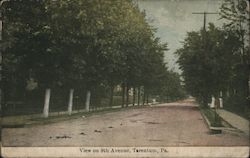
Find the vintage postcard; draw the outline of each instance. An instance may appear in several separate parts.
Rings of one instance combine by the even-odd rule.
[[[249,19],[250,5],[248,0],[1,0],[1,46],[0,74],[1,82],[1,156],[5,158],[24,157],[166,157],[249,157],[250,75]]]

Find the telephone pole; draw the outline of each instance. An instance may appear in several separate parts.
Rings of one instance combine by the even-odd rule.
[[[201,38],[202,42],[201,40],[202,43],[201,48],[203,52],[202,52],[205,57],[207,55],[206,51],[207,53],[207,46],[206,42],[207,44],[206,33],[206,24],[207,18],[206,20],[208,13],[209,15],[212,14],[219,14],[216,12],[209,12],[203,11],[205,12],[194,12],[191,14],[197,14],[202,15],[203,13],[203,30],[201,36],[202,40]],[[207,105],[208,97],[208,96],[205,96],[205,100],[204,100]],[[208,61],[204,60],[204,65],[207,65],[207,62]],[[214,113],[215,119],[217,115]]]
[[[206,28],[206,18],[207,14],[220,14],[216,12],[207,12],[203,11],[205,12],[194,12],[191,14],[203,14],[204,17],[203,18],[204,23],[203,24],[203,29],[205,32]]]
[[[205,36],[206,38],[206,18],[209,13],[209,15],[212,14],[220,14],[216,12],[207,12],[203,11],[205,12],[194,12],[191,14],[203,14],[203,35],[202,33],[203,38],[204,48],[205,50],[206,41]]]

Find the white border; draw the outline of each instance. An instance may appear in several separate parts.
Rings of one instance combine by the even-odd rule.
[[[11,157],[55,157],[112,157],[170,157],[199,157],[230,158],[245,158],[249,157],[249,146],[236,146],[234,147],[2,147],[1,150],[2,156],[6,158]],[[116,150],[116,152],[112,152],[112,150]],[[137,149],[140,152],[136,152]]]

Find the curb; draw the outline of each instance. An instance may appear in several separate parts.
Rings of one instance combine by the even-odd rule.
[[[211,126],[211,123],[210,122],[205,115],[206,114],[202,114],[204,113],[200,110],[200,112],[202,116],[205,121],[208,128],[209,128],[210,132],[215,133],[213,132],[217,133],[221,133],[222,129],[221,128],[223,127],[217,127]]]
[[[222,132],[222,131],[225,132],[225,131],[230,133],[233,132],[231,133],[239,132],[239,130],[235,128],[225,127],[216,127],[212,126],[210,122],[200,109],[200,112],[202,116],[206,123],[206,124],[210,131],[211,132],[215,134],[218,134]],[[232,126],[232,125],[227,122],[222,118],[221,118],[223,122],[225,122]]]

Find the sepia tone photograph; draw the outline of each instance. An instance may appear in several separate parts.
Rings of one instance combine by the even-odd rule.
[[[249,157],[250,81],[250,47],[249,43],[250,13],[250,0],[1,0],[0,35],[1,42],[0,49],[1,53],[0,68],[1,89],[0,93],[1,129],[1,136],[0,141],[2,157],[141,157]]]

